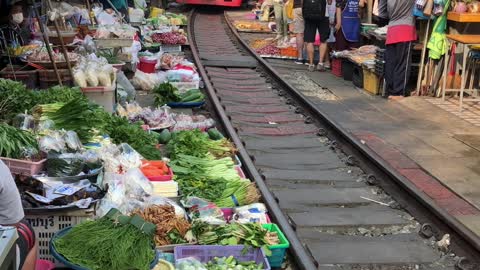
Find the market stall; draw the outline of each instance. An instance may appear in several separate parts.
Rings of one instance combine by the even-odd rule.
[[[39,86],[27,83],[20,72],[32,71],[39,76],[48,66],[50,56],[42,43],[20,56],[33,69],[26,71],[9,67],[14,75],[0,72],[0,98],[3,102],[0,107],[0,157],[15,177],[27,219],[33,227],[39,244],[39,258],[73,269],[202,269],[269,269],[283,266],[289,243],[277,225],[273,223],[255,185],[243,171],[235,145],[223,135],[217,123],[200,108],[207,102],[196,67],[183,52],[189,41],[182,28],[186,23],[186,15],[160,12],[153,17],[135,17],[143,25],[136,27],[118,20],[110,24],[105,22],[116,18],[97,10],[95,30],[78,32],[67,56],[72,66],[72,77],[61,86],[43,83],[44,90],[38,91]],[[59,70],[66,65],[65,54],[53,49],[52,55]],[[136,100],[137,92],[146,93],[153,103],[148,107]]]

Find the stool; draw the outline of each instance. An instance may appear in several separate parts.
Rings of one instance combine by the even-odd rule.
[[[453,46],[453,44],[461,44],[463,47],[463,55],[462,70],[461,85],[460,89],[446,89],[447,75],[448,65],[450,61],[450,57],[448,51],[445,56],[443,75],[442,98],[445,102],[445,96],[446,92],[459,92],[460,94],[459,110],[462,111],[463,107],[463,102],[470,101],[480,101],[475,99],[464,99],[464,95],[467,79],[468,72],[467,69],[467,57],[469,54],[470,46],[476,46],[480,45],[480,35],[470,35],[454,34],[446,36]],[[472,78],[474,73],[472,72]]]

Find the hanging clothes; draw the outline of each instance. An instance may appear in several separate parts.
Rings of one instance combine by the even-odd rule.
[[[447,18],[446,14],[448,10],[450,4],[450,0],[445,3],[444,11],[442,15],[436,19],[432,32],[431,38],[428,42],[427,47],[429,50],[429,57],[436,60],[440,59],[448,50],[448,42],[446,36],[447,22]]]
[[[360,41],[360,33],[361,21],[359,13],[359,0],[348,0],[342,12],[342,31],[344,35],[346,40],[354,43]]]

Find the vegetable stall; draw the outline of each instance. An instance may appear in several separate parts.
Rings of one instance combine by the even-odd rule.
[[[124,23],[99,25],[92,37],[85,37],[76,50],[70,56],[73,64],[71,84],[49,85],[43,89],[8,79],[0,79],[0,159],[10,168],[20,193],[27,220],[33,225],[39,244],[39,257],[56,265],[76,269],[267,269],[283,267],[289,243],[279,228],[270,219],[257,187],[243,172],[235,144],[226,137],[203,105],[208,101],[196,68],[184,52],[189,40],[182,28],[186,23],[186,16],[179,14],[161,13],[156,17],[144,19],[140,30]],[[130,58],[109,44],[116,41],[130,44]],[[46,57],[41,45],[32,49],[30,59],[38,62]],[[55,55],[61,62],[63,55]]]

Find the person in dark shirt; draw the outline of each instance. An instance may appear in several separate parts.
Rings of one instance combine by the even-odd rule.
[[[293,32],[295,33],[296,37],[296,44],[298,52],[297,55],[297,60],[294,62],[297,64],[303,64],[304,60],[303,58],[304,40],[304,34],[305,24],[302,13],[302,0],[294,0],[294,8],[293,13],[294,11],[293,25],[294,23]]]

